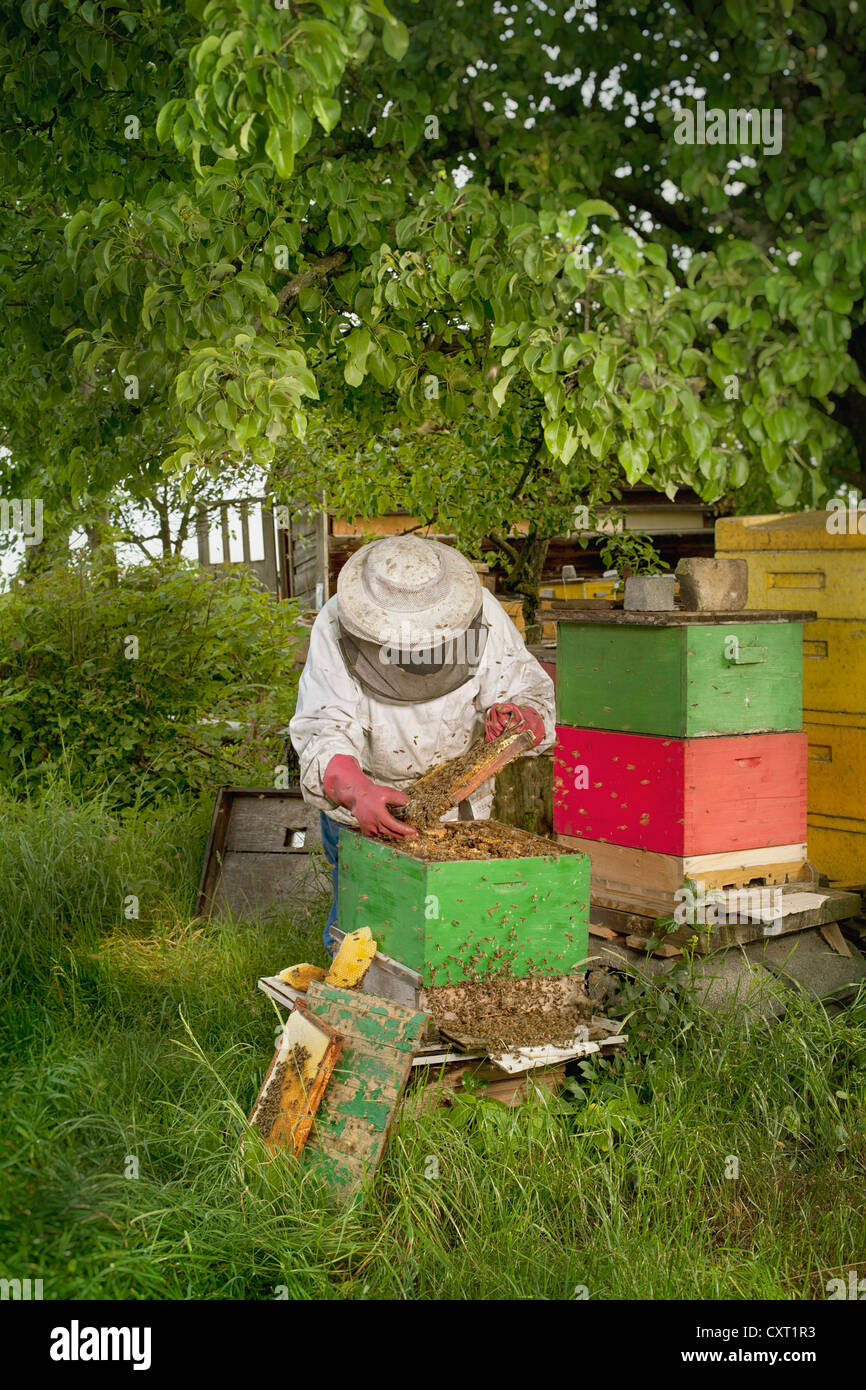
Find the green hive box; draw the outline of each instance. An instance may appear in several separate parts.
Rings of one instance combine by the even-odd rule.
[[[339,847],[339,927],[346,932],[369,926],[381,952],[420,972],[427,986],[453,983],[507,961],[512,974],[565,974],[587,958],[590,856],[567,851],[551,842],[549,856],[530,853],[520,858],[436,862],[420,859],[390,845],[341,827]],[[528,847],[537,843],[536,837],[526,835]]]
[[[688,737],[800,729],[802,722],[802,623],[789,621],[743,622],[730,614],[710,623],[690,623],[672,614],[667,626],[654,614],[651,621],[629,613],[630,623],[619,620],[558,623],[557,677],[557,723],[564,725],[676,737]]]

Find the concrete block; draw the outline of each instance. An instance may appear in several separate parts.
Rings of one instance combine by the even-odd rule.
[[[731,612],[743,610],[746,606],[748,594],[748,568],[746,560],[739,558],[692,557],[680,559],[675,576],[679,583],[680,608],[690,612],[705,611]]]
[[[675,576],[671,574],[632,576],[626,579],[625,584],[623,607],[628,611],[655,612],[672,611],[674,607]]]

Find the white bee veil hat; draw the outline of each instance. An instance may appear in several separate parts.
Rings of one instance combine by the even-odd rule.
[[[355,638],[382,646],[397,645],[408,651],[420,651],[463,635],[478,614],[482,600],[481,583],[471,563],[457,550],[439,542],[415,536],[395,536],[368,543],[355,552],[341,569],[338,580],[338,614],[341,627]]]

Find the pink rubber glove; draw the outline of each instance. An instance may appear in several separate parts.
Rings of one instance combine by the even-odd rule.
[[[326,795],[334,804],[346,808],[355,818],[362,833],[372,836],[408,837],[417,833],[414,828],[394,818],[387,810],[388,805],[405,805],[409,799],[405,792],[375,783],[363,773],[356,759],[348,755],[336,755],[330,761],[324,775],[323,786]]]
[[[529,706],[521,707],[509,702],[494,704],[488,713],[485,725],[485,742],[491,742],[510,726],[514,730],[527,727],[532,733],[534,738],[533,746],[537,745],[543,740],[545,733],[544,720],[536,710]]]

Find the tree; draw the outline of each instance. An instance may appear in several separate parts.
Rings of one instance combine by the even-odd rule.
[[[507,539],[515,518],[530,515],[536,557],[558,507],[641,479],[671,495],[685,483],[712,501],[762,477],[778,506],[815,505],[837,479],[865,483],[863,270],[866,265],[866,42],[858,9],[841,0],[724,0],[610,0],[606,5],[445,0],[430,8],[378,0],[190,0],[184,10],[162,12],[156,3],[28,0],[1,24],[3,224],[0,252],[3,339],[17,355],[11,385],[0,386],[0,420],[19,475],[101,495],[137,459],[146,430],[165,444],[149,458],[183,474],[250,461],[282,473],[296,464],[309,426],[318,489],[356,503],[393,496],[394,430],[399,431],[404,504],[437,486],[455,509],[464,484],[476,523]],[[56,422],[55,442],[34,441],[33,420]],[[82,453],[67,460],[58,444],[72,432]]]

